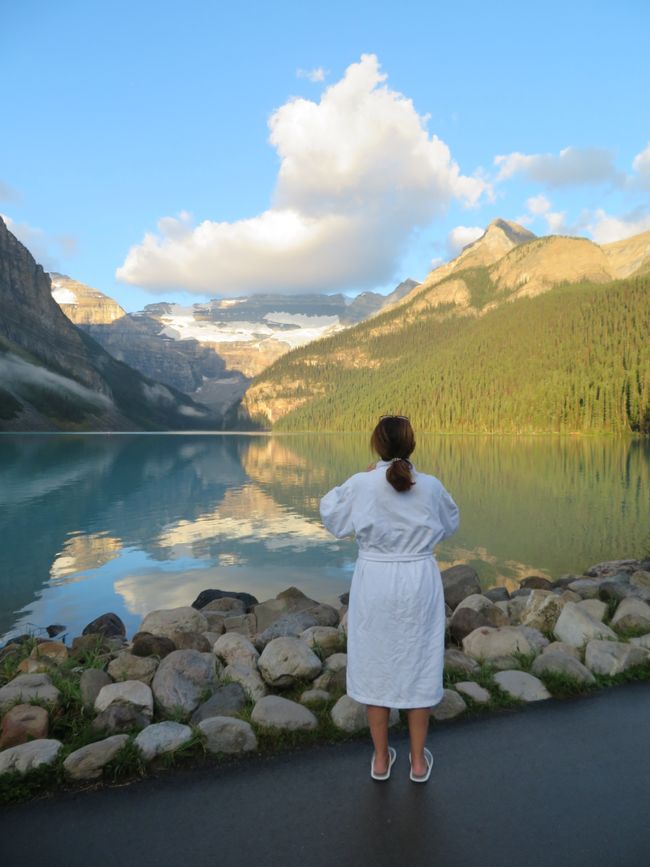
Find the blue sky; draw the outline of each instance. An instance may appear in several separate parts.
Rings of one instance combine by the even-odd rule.
[[[583,234],[603,243],[650,229],[650,68],[646,57],[650,7],[646,0],[531,4],[468,2],[251,3],[166,2],[56,2],[25,0],[4,9],[0,48],[3,133],[0,139],[0,212],[43,264],[106,291],[130,311],[157,300],[194,301],[255,291],[387,291],[408,275],[421,280],[435,261],[448,258],[493,218],[522,219],[537,233]]]

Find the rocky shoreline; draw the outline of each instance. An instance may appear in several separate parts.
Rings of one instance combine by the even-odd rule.
[[[63,786],[135,776],[177,761],[248,754],[300,743],[353,737],[367,728],[365,707],[346,695],[346,655],[347,593],[340,597],[340,607],[319,603],[293,587],[262,603],[249,594],[218,590],[204,590],[190,606],[150,612],[130,642],[120,617],[108,612],[90,623],[70,645],[29,635],[17,636],[0,649],[0,799],[7,801]],[[594,565],[583,575],[566,575],[554,581],[531,575],[511,594],[504,586],[482,591],[476,572],[468,566],[456,566],[443,572],[447,622],[444,698],[430,713],[434,721],[589,691],[624,680],[650,678],[650,560],[618,560]],[[389,724],[405,725],[404,715],[394,708]]]

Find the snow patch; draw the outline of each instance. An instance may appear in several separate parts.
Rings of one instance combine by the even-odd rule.
[[[76,295],[67,287],[57,281],[52,281],[52,296],[58,304],[78,304]]]

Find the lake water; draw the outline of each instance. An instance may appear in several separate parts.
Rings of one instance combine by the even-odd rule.
[[[113,610],[123,619],[131,636],[147,611],[190,604],[200,591],[208,587],[251,592],[262,601],[293,585],[319,601],[332,602],[349,587],[356,551],[353,540],[335,541],[319,523],[318,503],[322,494],[372,460],[365,435],[83,435],[0,435],[0,637],[53,623],[65,624],[72,637],[98,614]],[[468,562],[476,567],[486,588],[496,583],[511,587],[528,574],[555,576],[581,570],[601,560],[646,554],[650,548],[650,442],[642,440],[421,436],[413,459],[417,468],[440,477],[461,508],[461,530],[436,551],[441,566]]]

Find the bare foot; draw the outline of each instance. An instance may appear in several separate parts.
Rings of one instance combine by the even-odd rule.
[[[374,753],[373,765],[374,773],[378,775],[383,775],[388,771],[389,763],[389,754],[387,749],[384,755],[379,755]]]
[[[425,776],[428,770],[428,766],[424,757],[424,752],[417,755],[411,754],[411,770],[414,776]]]

